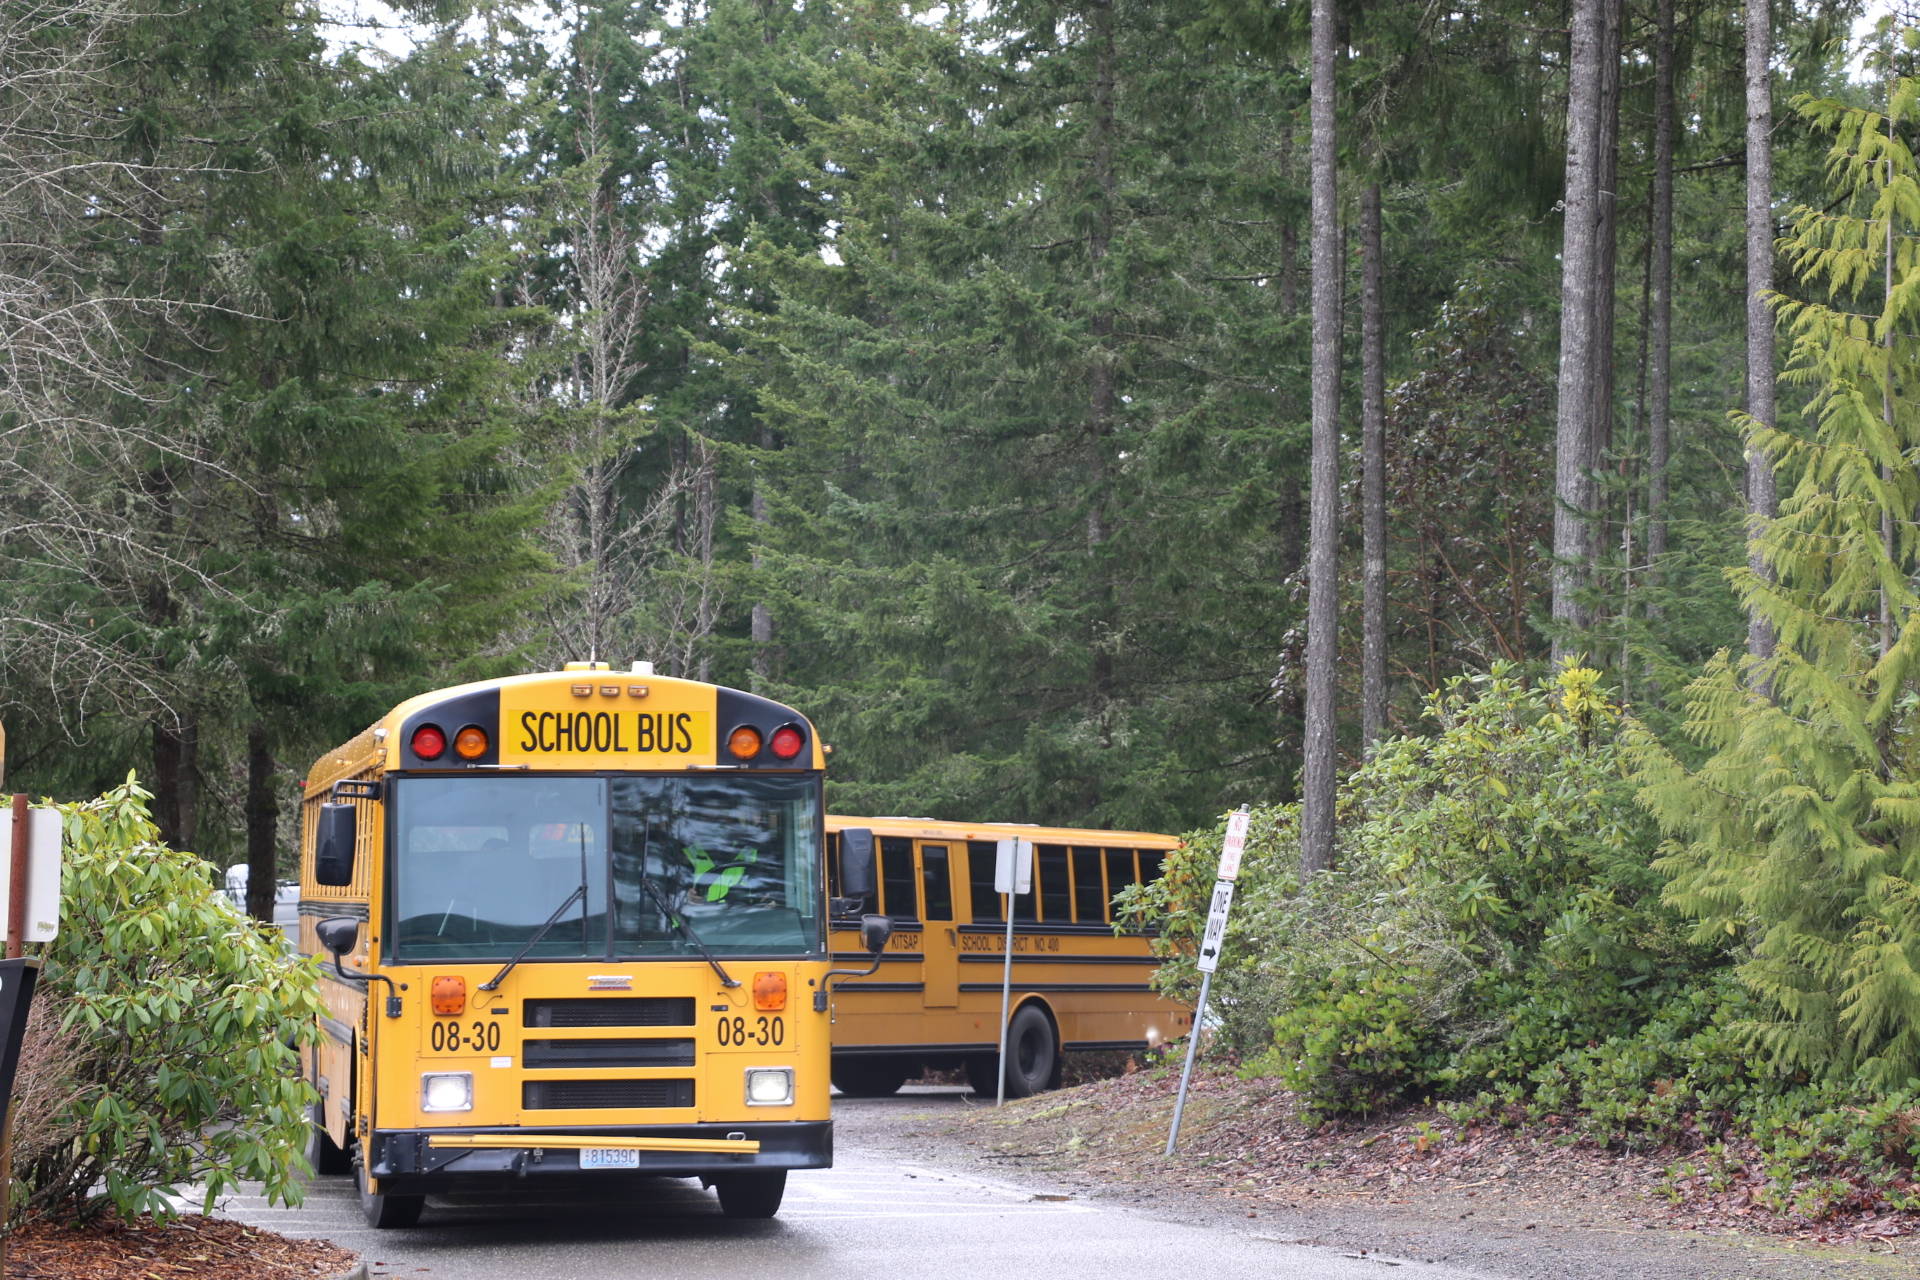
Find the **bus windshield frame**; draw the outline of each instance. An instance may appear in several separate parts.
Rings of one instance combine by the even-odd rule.
[[[819,772],[491,772],[388,775],[385,958],[395,965],[506,961],[520,951],[569,897],[575,898],[527,952],[524,963],[700,960],[702,945],[717,958],[822,958],[826,952],[823,783]]]

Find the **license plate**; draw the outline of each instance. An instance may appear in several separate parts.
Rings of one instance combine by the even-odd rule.
[[[579,1152],[579,1168],[584,1169],[637,1169],[639,1164],[639,1154],[638,1150],[628,1149],[584,1148]]]

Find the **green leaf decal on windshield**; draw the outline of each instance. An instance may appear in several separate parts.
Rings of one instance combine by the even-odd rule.
[[[735,865],[726,868],[716,880],[707,888],[706,899],[710,902],[717,902],[723,900],[731,889],[741,880],[745,873],[745,866]]]

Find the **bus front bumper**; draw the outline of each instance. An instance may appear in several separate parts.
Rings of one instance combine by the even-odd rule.
[[[431,1193],[498,1182],[573,1177],[602,1181],[621,1173],[651,1177],[709,1177],[716,1174],[830,1167],[832,1160],[831,1121],[764,1124],[657,1126],[614,1128],[383,1130],[373,1133],[369,1169],[383,1193]]]

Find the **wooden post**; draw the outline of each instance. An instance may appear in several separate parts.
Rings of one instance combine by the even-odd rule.
[[[29,862],[30,818],[29,797],[25,793],[13,795],[13,834],[9,873],[9,895],[6,925],[6,958],[20,958],[23,954],[23,947]]]
[[[12,797],[12,840],[9,864],[9,896],[6,926],[6,957],[10,959],[22,956],[26,902],[30,822],[29,797],[22,792]],[[8,1105],[5,1122],[0,1124],[0,1280],[4,1280],[6,1269],[5,1237],[6,1217],[11,1203],[12,1179],[11,1107]]]

